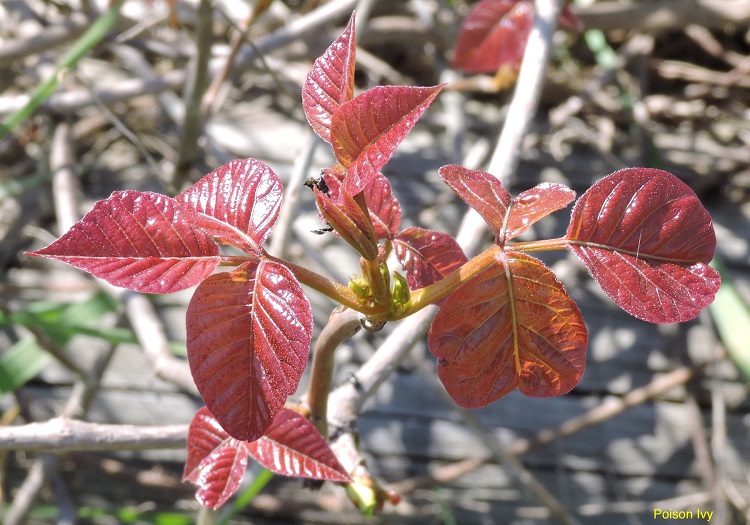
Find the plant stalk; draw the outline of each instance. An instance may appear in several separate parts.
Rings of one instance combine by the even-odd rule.
[[[367,315],[379,313],[383,309],[370,308],[362,304],[360,300],[349,287],[333,281],[317,273],[302,266],[297,265],[286,260],[280,259],[269,254],[265,253],[264,256],[265,259],[274,261],[285,266],[291,270],[299,281],[346,307],[357,311]]]
[[[310,420],[325,438],[328,439],[327,421],[328,423],[327,408],[334,366],[334,357],[336,349],[346,340],[355,335],[362,327],[359,313],[351,309],[343,307],[338,307],[332,311],[327,323],[319,335],[314,348],[310,384],[306,399],[310,412]]]
[[[478,274],[492,264],[497,262],[497,256],[503,251],[500,246],[494,244],[467,262],[455,271],[432,285],[413,291],[407,307],[392,320],[402,319],[409,316],[431,304],[433,304],[456,290],[460,285]]]

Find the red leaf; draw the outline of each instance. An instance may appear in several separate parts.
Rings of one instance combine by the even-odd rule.
[[[213,272],[219,262],[218,246],[204,233],[194,228],[189,219],[174,199],[150,192],[124,191],[114,193],[107,199],[97,202],[91,211],[61,237],[47,247],[29,254],[58,260],[88,272],[114,285],[146,293],[171,293],[196,285]]]
[[[585,366],[587,331],[577,306],[551,271],[538,260],[524,254],[513,252],[498,252],[497,262],[466,282],[447,298],[433,321],[428,337],[429,349],[438,359],[438,375],[451,396],[461,407],[474,408],[485,406],[504,396],[517,387],[524,394],[535,398],[565,394],[579,382]]]
[[[213,275],[204,281],[196,290],[187,310],[187,343],[189,364],[198,389],[208,407],[229,434],[238,439],[254,441],[264,434],[290,394],[294,393],[307,363],[313,325],[310,305],[293,273],[282,265],[272,261],[263,260],[243,264],[232,272]]]
[[[224,504],[238,488],[245,474],[248,458],[248,444],[230,437],[205,406],[197,412],[190,425],[188,435],[188,457],[184,468],[183,481],[190,481],[198,486],[196,497],[202,505],[215,509]]]
[[[575,198],[575,192],[562,184],[548,183],[543,183],[521,193],[512,201],[507,223],[505,237],[506,241],[524,232],[533,224],[542,218],[570,204]]]
[[[504,242],[503,235],[508,213],[508,208],[511,203],[511,196],[498,179],[490,174],[480,170],[471,170],[458,165],[448,165],[440,168],[439,173],[448,186],[465,202],[479,213],[488,224],[500,243]]]
[[[331,118],[340,105],[352,99],[354,90],[355,55],[356,50],[355,35],[355,18],[353,13],[345,30],[315,62],[306,79],[302,92],[303,109],[309,123],[315,132],[326,142],[331,142]]]
[[[192,218],[194,224],[222,243],[235,245],[249,253],[260,255],[262,251],[260,247],[265,241],[278,216],[283,190],[281,182],[270,168],[256,159],[244,159],[231,161],[206,175],[196,183],[175,198],[194,214]]]
[[[368,207],[375,232],[378,239],[391,239],[398,234],[401,220],[401,209],[399,204],[392,192],[391,184],[386,177],[379,172],[364,188],[365,200]]]
[[[440,85],[431,87],[382,86],[372,88],[340,106],[333,116],[331,126],[331,141],[336,158],[348,171],[345,181],[345,186],[350,195],[356,195],[370,182],[387,162],[397,147],[444,86]]]
[[[406,276],[410,289],[415,290],[432,284],[455,271],[466,262],[467,258],[455,239],[448,234],[415,227],[402,231],[393,241],[394,250],[397,258],[406,272]]]
[[[530,31],[533,24],[534,9],[532,0],[480,0],[473,8],[461,25],[458,35],[452,67],[469,73],[494,73],[503,66],[507,66],[515,70],[519,69]]]
[[[570,241],[568,246],[585,264],[593,277],[615,303],[633,316],[654,323],[682,322],[693,318],[706,306],[712,302],[720,284],[720,274],[708,266],[715,250],[716,240],[711,218],[693,191],[675,176],[665,171],[643,168],[631,168],[618,171],[603,179],[590,188],[575,205],[566,238]]]
[[[350,477],[335,456],[327,442],[314,426],[306,418],[291,409],[282,409],[277,415],[267,433],[257,441],[248,444],[247,449],[249,454],[262,465],[275,473],[288,476],[343,482],[351,482]]]

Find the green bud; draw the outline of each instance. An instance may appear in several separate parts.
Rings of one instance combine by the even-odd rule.
[[[410,300],[410,290],[407,279],[402,275],[394,271],[393,274],[394,282],[394,286],[392,294],[392,303],[397,312],[404,308]]]
[[[363,300],[371,296],[372,294],[371,288],[368,282],[363,278],[359,276],[355,275],[350,278],[348,285],[349,287],[354,293],[357,297]]]
[[[376,492],[372,486],[369,486],[356,481],[347,485],[346,486],[346,492],[351,501],[355,504],[363,515],[368,516],[372,516],[377,508],[377,497]]]

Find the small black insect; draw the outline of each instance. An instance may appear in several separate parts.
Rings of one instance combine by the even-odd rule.
[[[329,195],[330,190],[323,177],[322,176],[322,170],[321,172],[321,176],[316,177],[312,176],[308,177],[303,184],[312,190],[316,188],[325,195]],[[326,226],[320,229],[312,230],[312,233],[320,235],[333,231],[333,229],[330,224],[326,224]]]
[[[313,233],[317,235],[322,235],[326,233],[334,231],[333,230],[333,229],[328,223],[325,227],[318,229],[312,230],[311,233]]]

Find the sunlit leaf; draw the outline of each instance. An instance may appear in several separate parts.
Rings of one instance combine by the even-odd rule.
[[[505,226],[509,207],[511,203],[511,196],[498,179],[490,174],[480,170],[471,170],[458,165],[449,165],[439,168],[439,174],[446,183],[461,199],[478,212],[489,225],[499,242],[504,243],[503,233]]]
[[[406,272],[407,281],[411,290],[419,289],[434,283],[457,270],[463,264],[467,261],[467,257],[455,239],[447,234],[417,227],[412,227],[401,232],[393,241],[394,250],[397,258]]]
[[[378,172],[364,188],[365,200],[368,207],[377,238],[380,239],[392,238],[398,233],[401,220],[401,207],[392,192],[391,184],[385,176]]]
[[[579,382],[585,366],[587,331],[577,306],[551,271],[538,260],[521,253],[498,251],[496,264],[492,265],[466,282],[447,298],[434,319],[428,337],[429,350],[438,358],[438,374],[447,391],[459,406],[470,408],[486,406],[517,388],[524,394],[533,397],[544,397],[565,394]]]
[[[108,199],[97,202],[91,211],[62,236],[47,247],[29,254],[58,260],[88,272],[114,285],[147,293],[171,293],[196,285],[213,272],[219,262],[218,247],[208,235],[194,227],[187,214],[174,199],[152,192],[123,191],[113,193]]]
[[[231,161],[206,175],[196,183],[176,197],[177,201],[193,214],[191,218],[195,226],[202,229],[221,243],[234,245],[250,253],[261,255],[261,248],[278,216],[283,194],[282,184],[273,171],[263,163],[255,159],[243,159]]]
[[[515,70],[519,68],[533,22],[534,12],[533,0],[479,0],[461,25],[457,39],[452,67],[469,73],[494,73],[503,66],[508,66]]]
[[[331,142],[337,159],[348,171],[345,181],[345,186],[350,195],[356,195],[371,181],[388,161],[395,150],[444,86],[440,85],[431,87],[379,86],[368,90],[340,106],[333,116],[331,126]]]
[[[506,227],[505,239],[508,240],[526,231],[529,227],[542,218],[570,204],[575,198],[575,192],[562,184],[550,183],[543,183],[521,193],[512,200]]]
[[[291,409],[282,409],[277,415],[267,433],[258,440],[247,445],[248,453],[262,465],[275,473],[288,476],[344,482],[351,481],[349,476],[336,458],[327,442],[314,426],[306,418]]]
[[[247,443],[230,437],[206,407],[202,407],[194,417],[189,427],[188,436],[188,455],[183,474],[183,481],[190,481],[199,487],[196,496],[201,504],[210,508],[217,508],[224,504],[237,490],[245,474],[248,458]]]
[[[214,275],[205,280],[196,290],[187,310],[187,343],[189,364],[198,389],[210,410],[229,434],[238,439],[254,441],[264,434],[287,399],[295,391],[307,363],[313,323],[310,305],[294,275],[285,266],[272,261],[263,260],[243,264],[233,271]]]
[[[715,250],[716,240],[711,217],[693,191],[675,176],[665,171],[643,168],[622,169],[601,180],[584,193],[574,207],[567,235],[569,249],[579,257],[602,288],[621,308],[640,319],[656,323],[682,322],[693,318],[706,306],[712,302],[720,284],[720,274],[708,266]]]
[[[331,142],[331,118],[340,105],[352,99],[354,90],[355,55],[356,50],[355,37],[355,18],[353,14],[346,29],[314,63],[312,68],[307,77],[302,92],[303,109],[309,123],[315,132],[326,142]]]

